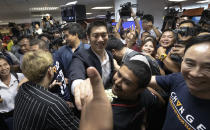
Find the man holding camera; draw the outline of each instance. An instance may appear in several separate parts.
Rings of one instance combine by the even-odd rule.
[[[161,34],[160,30],[156,27],[154,25],[154,18],[151,14],[147,14],[143,16],[142,19],[142,25],[143,31],[142,29],[141,33],[145,31],[150,32],[150,35],[153,36],[158,40],[160,38]]]
[[[47,30],[46,31],[52,27],[54,23],[53,24],[52,16],[49,15],[51,14],[47,14],[42,18],[42,22],[43,30]]]
[[[178,40],[176,44],[174,44],[174,45],[166,57],[162,60],[166,68],[172,72],[180,72],[181,62],[182,62],[182,58],[184,55],[184,51],[186,43],[186,42],[194,36],[195,36],[194,31],[191,31],[193,30],[195,26],[194,22],[190,20],[187,20],[180,23],[179,26],[177,34],[177,38]],[[161,55],[159,56],[166,54],[166,49],[162,48],[164,47],[159,47],[158,50],[158,55]],[[192,32],[187,32],[187,30],[192,30],[190,31]]]
[[[127,46],[127,47],[136,51],[139,51],[138,47],[136,43],[138,38],[138,36],[141,30],[139,22],[139,20],[138,20],[136,15],[131,7],[130,8],[130,17],[132,17],[135,23],[135,27],[131,26],[133,27],[127,29],[125,32],[125,43]],[[123,18],[125,17],[129,17],[127,16],[122,16],[122,13],[121,15],[120,13],[121,17],[119,20],[118,25],[117,23],[115,30],[114,29],[115,36],[119,39],[123,39],[120,36],[119,31],[118,33],[119,28],[123,28],[120,26],[122,26]]]

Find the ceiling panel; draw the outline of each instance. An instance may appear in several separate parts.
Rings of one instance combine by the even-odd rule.
[[[72,1],[68,0],[0,0],[0,10],[1,8],[0,15],[0,21],[6,22],[8,21],[20,19],[29,19],[38,16],[34,16],[34,14],[42,14],[48,13],[52,14],[52,16],[56,17],[60,17],[61,13],[60,14],[60,9],[53,11],[38,11],[38,13],[36,11],[32,11],[32,13],[29,9],[33,7],[60,7],[60,6]],[[91,15],[87,15],[90,17],[95,16],[100,14],[106,14],[106,11],[96,10],[91,10],[92,7],[104,5],[102,6],[113,6],[113,0],[78,0],[78,4],[82,4],[86,5],[86,12],[90,12],[94,13]],[[113,11],[113,9],[110,9],[110,11]],[[39,16],[40,18],[42,17],[40,16]]]
[[[43,6],[50,7],[59,7],[62,5],[64,5],[69,2],[74,1],[72,0],[0,0],[0,10],[1,8],[0,15],[0,21],[5,22],[11,21],[12,20],[31,19],[40,17],[41,19],[41,16],[33,16],[36,14],[40,14],[49,13],[53,15],[51,16],[57,17],[61,17],[60,9],[54,11],[50,11],[40,12],[42,11],[35,12],[31,12],[29,9],[33,7],[45,7]],[[93,10],[90,8],[97,6],[114,6],[114,0],[77,0],[78,2],[78,4],[82,4],[86,5],[86,12],[90,12],[94,14],[90,15],[87,15],[87,17],[93,17],[99,15],[106,14],[106,11],[108,11],[108,10]],[[183,2],[184,5],[188,5],[193,4],[199,0],[188,0],[187,2]],[[109,10],[109,11],[114,11],[114,9],[115,8]],[[148,0],[144,0],[145,3]],[[142,0],[136,0],[139,1],[144,1]],[[166,1],[168,0],[164,0],[162,1]],[[157,0],[153,0],[155,1]]]

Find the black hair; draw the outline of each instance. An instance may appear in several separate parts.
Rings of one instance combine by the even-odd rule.
[[[30,42],[30,46],[37,45],[39,45],[39,49],[47,50],[46,49],[48,50],[49,48],[49,44],[43,40],[39,39],[34,39]]]
[[[145,14],[142,18],[142,20],[148,20],[146,21],[154,23],[154,19],[153,15],[149,14]]]
[[[47,40],[52,40],[52,36],[46,33],[41,33],[43,34],[38,35],[38,39],[42,39],[40,38],[45,37],[49,39]]]
[[[106,50],[112,51],[111,50],[113,49],[118,50],[118,51],[123,49],[125,46],[120,39],[113,37],[114,38],[110,38],[107,42]]]
[[[12,64],[7,57],[2,54],[1,52],[0,55],[0,59],[1,59],[5,60],[10,66]]]
[[[68,30],[69,34],[74,35],[76,35],[77,34],[79,39],[82,39],[83,37],[83,33],[84,31],[82,27],[79,23],[73,23],[66,25],[63,30],[65,31]]]
[[[141,33],[141,38],[145,32],[146,33],[150,34],[150,32],[149,31],[145,31]]]
[[[104,21],[95,21],[91,23],[90,23],[87,30],[87,34],[89,37],[92,30],[92,28],[97,27],[104,26],[108,32],[107,25]]]
[[[145,63],[141,61],[137,60],[131,60],[129,61],[124,63],[124,65],[128,67],[128,69],[132,71],[137,78],[138,80],[138,84],[139,88],[146,88],[148,85],[151,79],[151,71],[148,65]]]
[[[205,41],[205,43],[209,43],[210,45],[210,34],[204,34],[206,35],[197,36],[190,39],[185,43],[187,43],[185,47],[184,53],[186,53],[186,52],[191,46],[204,43]]]
[[[33,36],[24,35],[20,37],[16,37],[18,38],[18,42],[19,42],[24,39],[28,39],[29,41],[34,38],[31,37]]]
[[[181,22],[180,21],[179,26],[186,23],[191,23],[193,26],[194,27],[197,25],[191,20],[185,20]]]

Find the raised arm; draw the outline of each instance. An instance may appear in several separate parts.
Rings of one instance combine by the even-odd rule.
[[[122,25],[122,19],[120,17],[119,21],[116,26],[114,30],[114,34],[116,38],[121,39],[120,35],[118,31],[119,29]]]
[[[141,30],[140,26],[139,21],[136,16],[136,15],[131,7],[131,16],[133,19],[135,23],[135,27],[136,25],[135,30],[135,32],[136,30],[139,35]]]

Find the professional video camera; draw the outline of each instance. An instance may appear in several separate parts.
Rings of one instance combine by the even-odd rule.
[[[182,36],[196,36],[194,35],[198,34],[199,30],[197,27],[189,28],[191,27],[183,27],[179,29],[176,29],[174,30],[175,34],[180,34]]]
[[[123,18],[130,18],[131,16],[131,2],[128,2],[122,5],[119,6],[122,7],[119,11],[120,17]]]
[[[50,18],[49,19],[47,18],[48,16],[43,16],[41,20],[44,20],[42,21],[46,22],[50,20],[53,20],[53,17],[51,16],[49,16]]]
[[[166,29],[170,29],[174,30],[176,27],[176,23],[177,17],[179,13],[179,11],[174,8],[169,8],[168,6],[168,8],[164,10],[164,14],[165,14],[163,23],[161,31],[164,31]]]
[[[179,34],[183,37],[192,36],[192,37],[197,35],[201,30],[200,26],[196,26],[194,27],[182,27],[179,29],[175,29],[174,31],[177,36]],[[180,55],[171,54],[170,57],[172,60],[176,62],[181,64],[182,60],[182,57],[178,56]],[[185,46],[186,45],[186,41],[179,40],[178,36],[175,37],[177,37],[177,41],[176,44],[181,44]]]
[[[135,7],[138,5],[134,4],[131,4],[131,2],[126,2],[128,3],[125,3],[119,6],[122,7],[119,11],[119,14],[121,18],[126,18],[126,19],[131,17],[131,7]]]
[[[199,22],[201,24],[209,24],[210,26],[210,10],[204,10],[202,13],[201,18]]]

